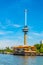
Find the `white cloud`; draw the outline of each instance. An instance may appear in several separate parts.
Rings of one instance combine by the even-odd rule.
[[[28,36],[28,39],[33,39],[33,37],[32,36]]]
[[[18,28],[22,26],[22,25],[17,24],[13,24],[15,23],[11,21],[12,20],[6,19],[5,21],[5,25],[4,27],[3,23],[0,22],[0,28],[5,29],[9,27],[13,27]]]
[[[16,24],[12,23],[12,21],[8,19],[6,19],[7,26],[11,26],[19,28],[20,27],[22,27],[18,24]]]
[[[29,32],[28,37],[28,41],[29,45],[34,45],[36,43],[40,43],[41,40],[43,40],[43,31],[39,32],[37,32],[31,31],[33,32]]]
[[[17,40],[0,40],[0,48],[10,47],[19,46],[17,45],[22,45],[22,42],[21,41],[16,39]]]
[[[38,36],[40,35],[40,34],[36,32],[31,33]]]
[[[0,31],[0,35],[2,35],[6,33],[4,31]]]
[[[6,31],[6,34],[9,34],[10,32],[10,34],[15,32],[11,31]]]
[[[9,46],[10,47],[15,45],[15,41],[13,40],[0,40],[0,48],[4,48]]]
[[[11,25],[18,28],[21,27],[21,26],[17,24],[16,24]]]
[[[14,33],[13,31],[0,31],[0,35],[2,35]]]
[[[31,33],[37,36],[43,36],[43,32],[38,33],[36,32]]]

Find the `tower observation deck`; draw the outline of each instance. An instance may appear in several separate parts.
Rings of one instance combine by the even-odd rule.
[[[27,45],[27,34],[28,30],[27,21],[27,9],[25,9],[25,24],[23,29],[24,35],[24,45]]]

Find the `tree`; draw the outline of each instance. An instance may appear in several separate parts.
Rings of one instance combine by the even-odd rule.
[[[43,53],[43,44],[41,42],[40,44],[36,44],[33,46],[35,46],[37,50],[35,51],[42,53]]]
[[[34,45],[39,51],[40,47],[40,44],[36,44]]]
[[[43,53],[43,47],[40,48],[40,53]]]
[[[13,52],[13,50],[12,50],[8,47],[6,47],[5,50],[7,52]]]

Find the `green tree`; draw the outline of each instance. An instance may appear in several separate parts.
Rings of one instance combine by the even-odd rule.
[[[40,48],[40,53],[43,53],[43,47]]]
[[[36,44],[33,46],[35,46],[37,50],[35,51],[42,53],[43,53],[43,44],[41,42],[40,44]]]
[[[35,44],[34,46],[38,49],[40,49],[40,44]]]
[[[7,52],[13,52],[13,50],[12,50],[8,47],[6,47],[5,50]]]

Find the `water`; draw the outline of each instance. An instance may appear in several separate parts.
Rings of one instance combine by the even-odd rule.
[[[32,56],[34,57],[30,56],[16,56],[3,54],[0,54],[0,65],[43,65],[43,56]]]

